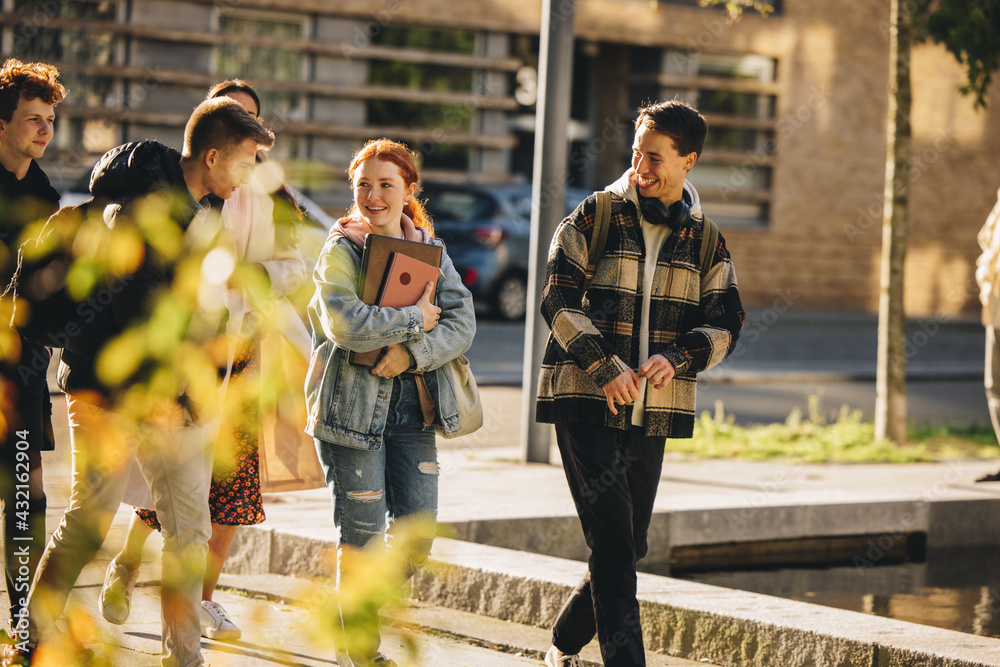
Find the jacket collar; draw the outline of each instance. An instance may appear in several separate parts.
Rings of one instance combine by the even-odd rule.
[[[364,247],[365,238],[370,232],[370,226],[358,216],[350,216],[339,219],[332,227],[329,236],[331,238],[344,237],[360,249]],[[425,228],[416,226],[408,216],[403,214],[401,220],[401,226],[406,240],[426,243],[430,243],[430,235]]]
[[[60,198],[59,192],[52,187],[48,178],[35,160],[31,160],[25,176],[20,180],[2,165],[0,165],[0,191],[8,191],[16,194],[20,193],[29,194],[40,199],[57,204]]]

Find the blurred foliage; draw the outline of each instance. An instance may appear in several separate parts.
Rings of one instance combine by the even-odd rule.
[[[993,73],[1000,69],[1000,0],[917,0],[903,3],[903,8],[912,12],[911,17],[915,42],[921,42],[929,40],[942,45],[966,68],[967,82],[960,89],[963,94],[975,96],[976,108],[986,108],[986,93],[992,80]],[[752,9],[765,16],[773,11],[773,7],[760,0],[698,0],[702,6],[724,5],[731,20],[738,20],[745,9]]]
[[[20,357],[21,351],[20,340],[16,333],[8,327],[0,327],[0,360],[7,361],[15,361]],[[0,317],[5,322],[10,322],[14,314],[14,301],[6,296],[0,300]]]
[[[31,663],[33,667],[111,667],[115,663],[114,656],[104,654],[99,655],[86,647],[100,643],[106,646],[111,646],[106,635],[101,632],[88,612],[80,604],[70,603],[65,613],[65,624],[66,632],[58,635],[39,647]]]
[[[783,423],[744,426],[736,426],[732,417],[726,415],[721,402],[717,402],[715,415],[705,410],[696,422],[694,436],[691,440],[670,440],[667,450],[708,458],[728,457],[749,460],[765,460],[780,459],[797,463],[845,462],[875,462],[904,463],[927,462],[961,458],[992,458],[1000,454],[992,427],[914,426],[908,429],[907,444],[901,447],[886,441],[876,441],[874,424],[863,419],[861,412],[842,406],[835,418],[829,419],[821,413],[819,396],[809,397],[808,415],[804,416],[797,408]]]
[[[434,516],[415,515],[392,523],[391,536],[386,540],[372,539],[364,549],[343,548],[340,554],[342,573],[338,587],[313,585],[306,591],[305,599],[312,611],[306,633],[319,646],[331,646],[341,651],[348,651],[352,656],[375,654],[379,644],[379,611],[386,608],[391,609],[405,606],[403,586],[413,572],[409,554],[417,552],[435,530]],[[418,665],[418,647],[409,634],[395,636],[403,641],[410,658]],[[330,570],[336,571],[337,552],[331,551],[329,557]]]
[[[761,0],[699,0],[699,4],[704,7],[722,5],[731,19],[734,20],[739,19],[745,9],[752,9],[764,16],[774,12],[774,7],[768,3]]]
[[[994,72],[1000,67],[1000,0],[924,0],[913,4],[913,22],[916,38],[920,41],[931,40],[944,46],[966,68],[967,82],[960,90],[964,94],[974,94],[977,107],[986,107],[985,96]]]
[[[217,213],[181,226],[180,202],[161,192],[136,200],[120,212],[113,227],[105,223],[103,206],[93,207],[88,215],[64,214],[26,227],[21,242],[42,236],[38,243],[24,246],[28,257],[58,257],[60,270],[40,277],[50,282],[45,293],[62,289],[76,307],[65,316],[83,331],[96,316],[107,315],[113,301],[146,260],[170,270],[170,283],[147,294],[146,316],[136,318],[121,334],[106,342],[97,355],[96,375],[113,389],[109,397],[87,396],[109,410],[95,430],[101,437],[82,449],[98,458],[103,471],[119,472],[130,464],[129,451],[137,433],[151,424],[173,423],[192,416],[200,423],[218,422],[222,425],[217,444],[220,448],[244,426],[258,431],[260,414],[303,394],[302,374],[284,372],[288,365],[260,364],[237,379],[226,380],[226,368],[242,347],[289,329],[293,317],[302,318],[314,289],[310,280],[288,298],[292,307],[270,292],[270,281],[261,265],[240,260]],[[378,546],[345,555],[346,577],[340,591],[323,591],[310,635],[318,642],[365,648],[377,635],[378,609],[384,604],[398,601],[400,587],[410,574],[409,552],[412,544],[434,533],[434,519],[394,524],[392,548]],[[95,658],[83,647],[104,641],[87,612],[75,606],[66,610],[66,633],[45,643],[34,664],[48,665],[109,664],[102,658]],[[17,356],[18,339],[6,329],[0,339],[0,352]],[[248,307],[242,321],[230,320],[229,309],[235,298],[244,297]],[[295,244],[298,230],[278,227],[279,248]],[[28,320],[30,304],[21,301],[16,309],[19,324]],[[9,299],[0,301],[0,316],[11,317],[12,303]],[[59,335],[84,335],[62,323]],[[283,223],[299,218],[278,206]],[[170,439],[149,440],[150,445],[170,447]],[[0,405],[9,406],[9,395],[0,393]]]

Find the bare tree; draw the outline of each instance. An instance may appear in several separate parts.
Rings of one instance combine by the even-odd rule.
[[[876,409],[876,437],[900,444],[905,442],[906,421],[904,275],[906,249],[911,141],[910,119],[911,107],[910,56],[913,43],[929,39],[945,46],[966,69],[967,83],[961,88],[962,94],[975,94],[977,107],[986,107],[985,95],[993,74],[1000,66],[1000,0],[891,0],[888,35],[890,72],[887,150],[880,285]],[[731,18],[738,20],[744,9],[754,9],[765,15],[774,9],[759,0],[701,0],[706,5],[724,5]]]
[[[930,39],[945,46],[966,68],[967,82],[961,89],[962,94],[975,94],[977,107],[985,107],[985,95],[994,73],[1000,66],[1000,0],[891,0],[889,29],[890,49],[889,112],[880,295],[876,414],[876,437],[900,444],[905,442],[906,419],[905,358],[905,314],[903,309],[904,267],[906,248],[911,140],[910,120],[911,108],[910,55],[913,43]]]
[[[906,252],[911,142],[910,114],[911,110],[910,54],[912,41],[911,13],[906,0],[891,0],[889,28],[889,102],[880,285],[875,420],[875,435],[878,440],[888,439],[897,444],[904,444],[906,439],[906,362],[905,353],[904,269]]]

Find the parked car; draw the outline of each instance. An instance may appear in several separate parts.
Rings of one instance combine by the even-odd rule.
[[[531,185],[503,186],[479,184],[452,184],[424,182],[421,195],[434,222],[436,234],[446,242],[449,255],[478,306],[483,306],[492,314],[506,320],[522,319],[526,313],[531,209]],[[578,188],[566,188],[564,215],[568,215],[591,192]]]

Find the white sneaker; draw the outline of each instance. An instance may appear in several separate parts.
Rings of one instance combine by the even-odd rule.
[[[139,572],[139,568],[131,569],[119,564],[117,556],[109,564],[99,598],[102,615],[109,623],[120,625],[126,622],[130,613],[131,599]]]
[[[397,667],[397,663],[381,653],[378,654],[368,662],[363,663],[351,658],[347,651],[335,650],[335,658],[337,667],[360,667],[362,664],[374,667]]]
[[[569,655],[563,653],[553,645],[547,652],[545,656],[545,663],[546,667],[584,667],[583,663],[578,654]]]
[[[200,617],[202,636],[218,640],[238,640],[241,636],[241,631],[233,622],[222,606],[213,601],[202,601]]]

